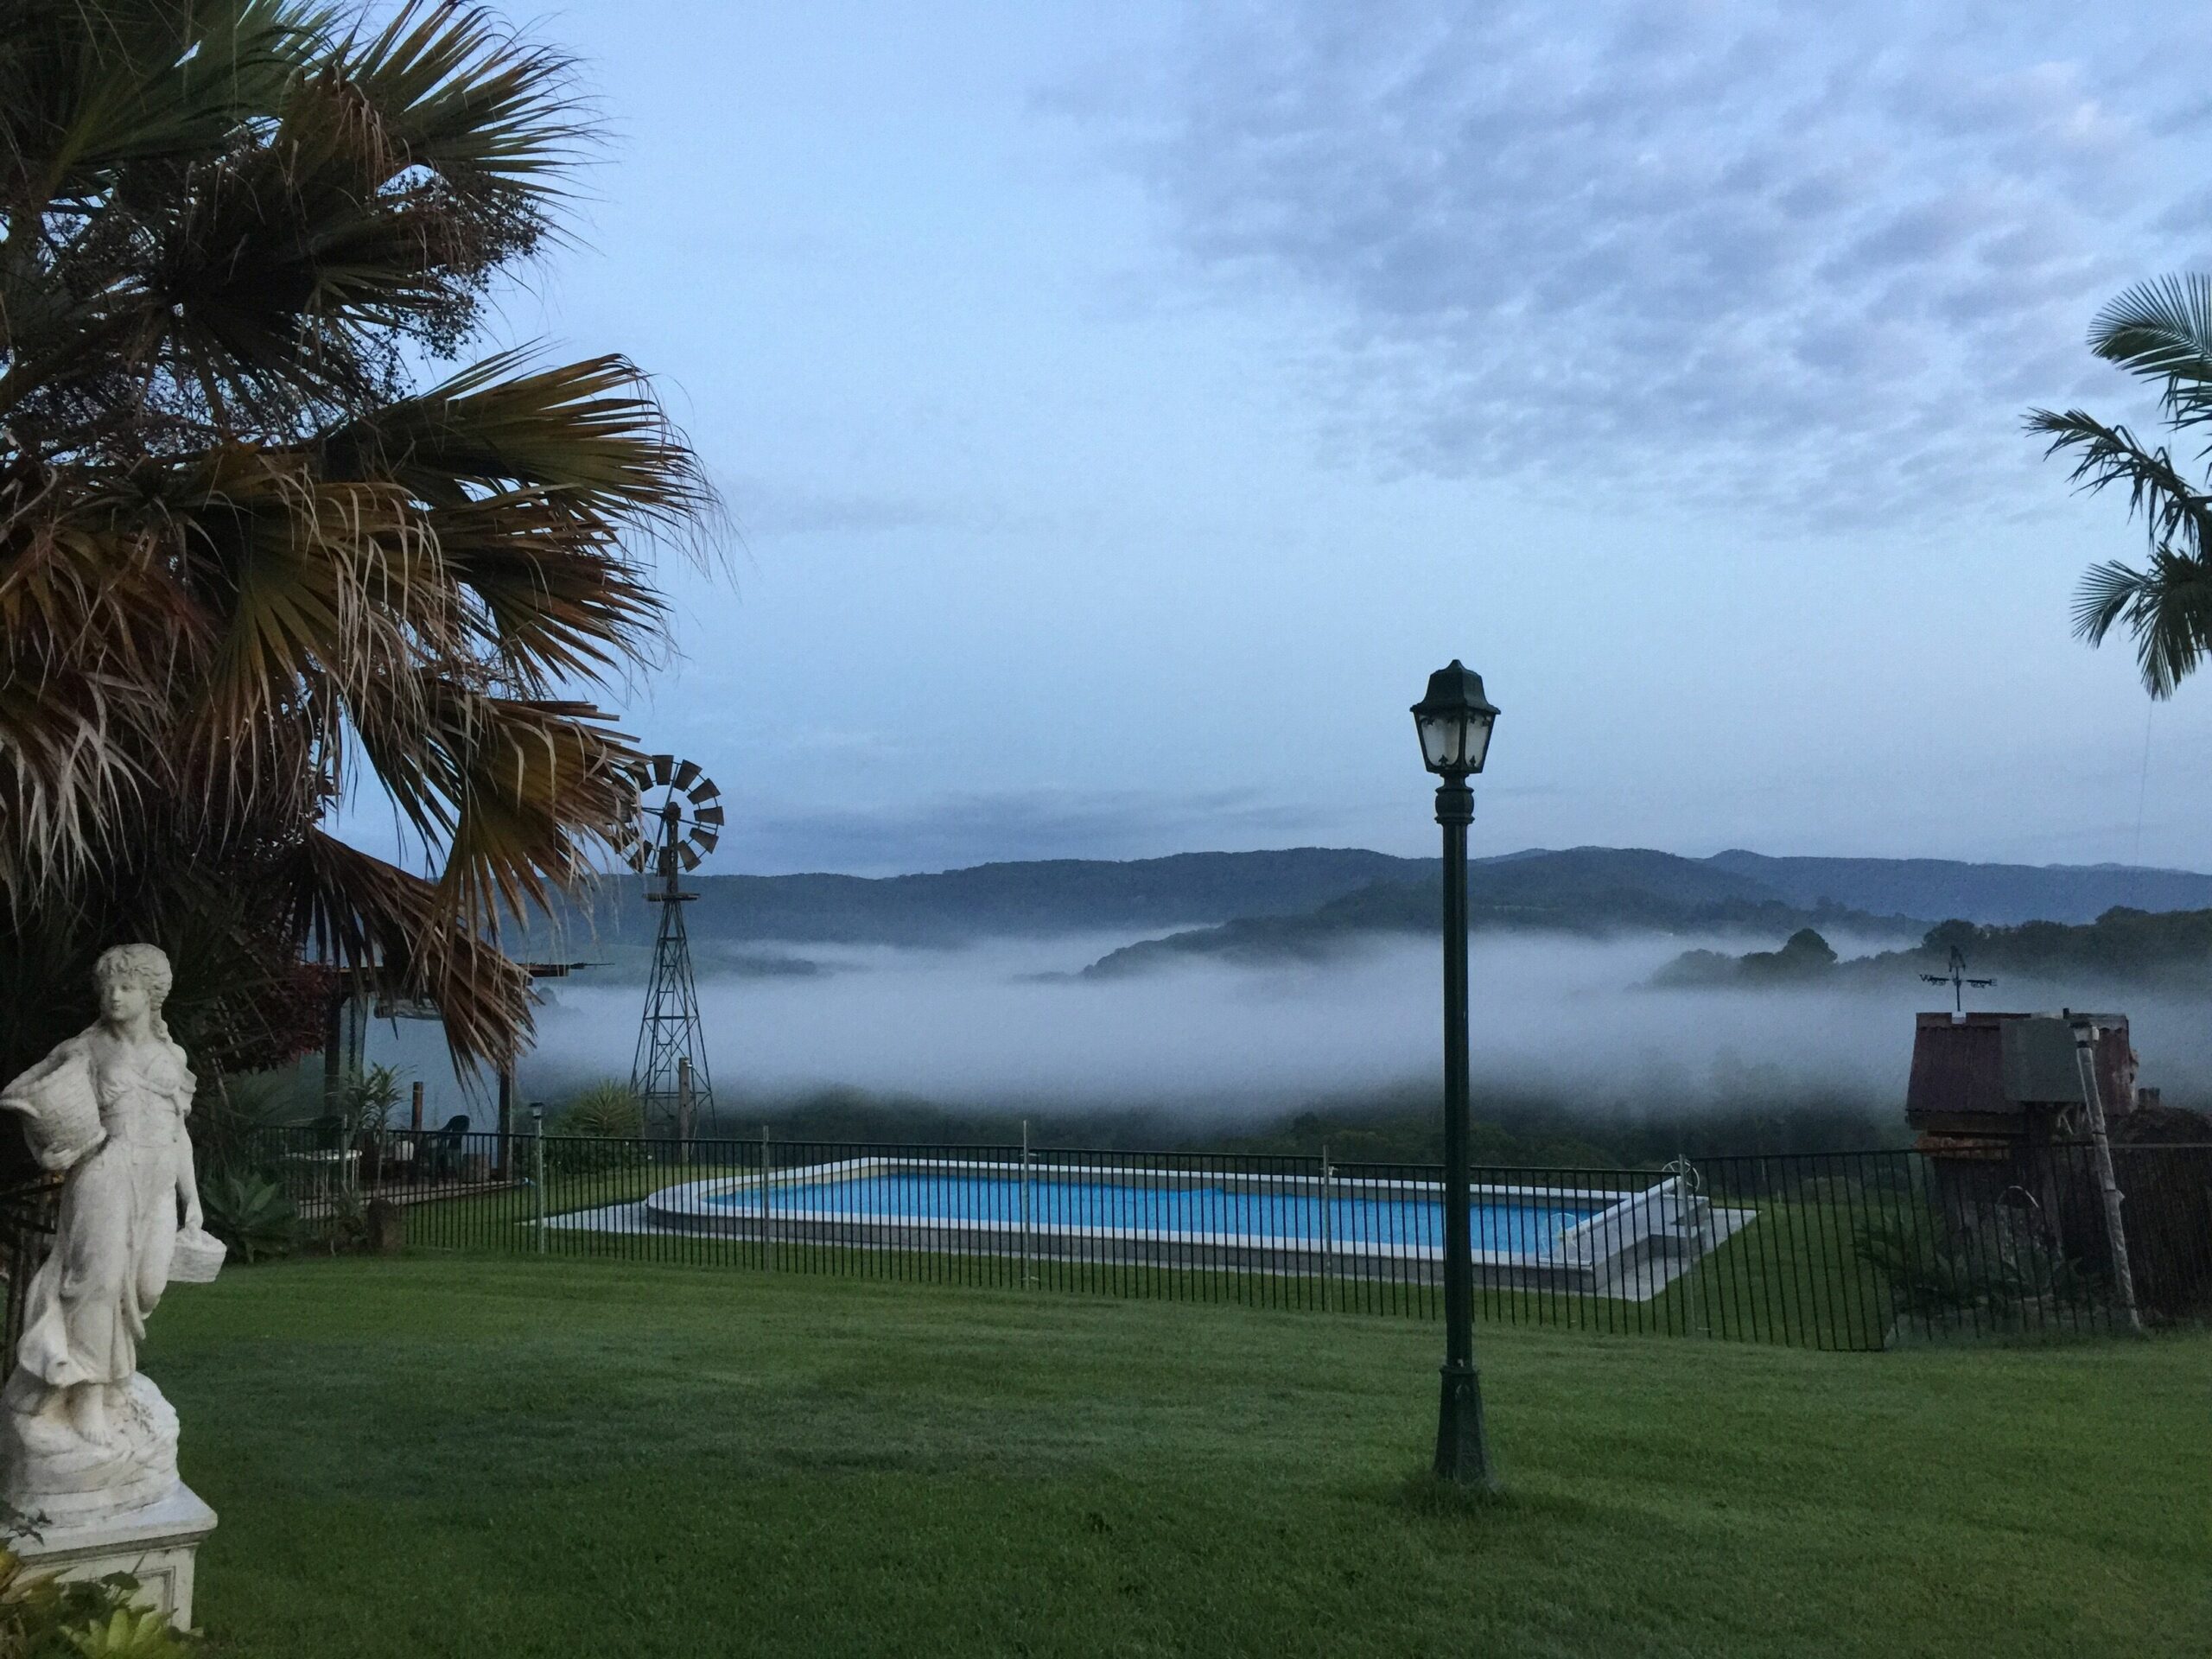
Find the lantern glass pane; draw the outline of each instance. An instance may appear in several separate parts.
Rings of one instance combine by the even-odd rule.
[[[1466,734],[1464,764],[1471,772],[1479,772],[1483,767],[1494,722],[1494,716],[1476,716],[1468,721],[1468,730]]]
[[[1462,721],[1452,716],[1422,716],[1417,721],[1427,766],[1433,771],[1448,770],[1457,766],[1464,741]]]

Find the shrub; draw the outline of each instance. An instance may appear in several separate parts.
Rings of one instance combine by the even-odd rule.
[[[1946,1226],[1939,1216],[1914,1210],[1859,1217],[1853,1239],[1859,1257],[1885,1277],[1897,1315],[1936,1326],[1969,1319],[2003,1328],[2021,1325],[2032,1314],[2053,1315],[2060,1310],[2091,1306],[2099,1289],[2033,1225],[2005,1211],[1993,1209],[1978,1215],[1963,1230]]]
[[[0,1546],[0,1654],[20,1659],[168,1659],[195,1651],[199,1643],[173,1630],[160,1613],[135,1605],[136,1580],[119,1573],[95,1581],[59,1582],[50,1574],[29,1573],[17,1555]]]
[[[277,1182],[262,1172],[232,1167],[213,1171],[200,1185],[205,1230],[224,1242],[234,1256],[246,1262],[288,1253],[296,1243],[298,1216],[294,1205]]]
[[[348,1149],[365,1137],[379,1135],[389,1127],[391,1114],[402,1097],[398,1075],[392,1066],[374,1064],[347,1080],[337,1103],[339,1146]]]
[[[611,1079],[590,1086],[572,1097],[553,1119],[544,1152],[548,1172],[574,1174],[632,1167],[646,1161],[645,1149],[640,1143],[645,1132],[643,1103],[626,1083]]]
[[[574,1095],[548,1128],[552,1134],[638,1140],[645,1135],[644,1103],[626,1083],[607,1078]]]

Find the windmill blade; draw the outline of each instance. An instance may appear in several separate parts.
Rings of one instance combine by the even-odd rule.
[[[701,770],[696,762],[686,760],[681,762],[677,767],[671,781],[675,788],[689,793],[692,785],[701,775]]]
[[[696,868],[702,861],[702,853],[688,842],[678,843],[676,850],[684,870],[689,871]]]
[[[696,821],[701,824],[720,826],[726,823],[726,812],[719,804],[704,805],[699,808],[696,814]]]
[[[715,831],[704,829],[696,829],[690,838],[690,844],[696,847],[702,856],[712,852],[718,842],[719,836]]]
[[[671,754],[662,753],[651,756],[650,760],[652,783],[656,785],[665,785],[671,781],[675,764],[674,757]]]

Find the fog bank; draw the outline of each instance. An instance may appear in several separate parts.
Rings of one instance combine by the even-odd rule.
[[[1124,980],[1064,978],[1128,938],[1092,937],[995,943],[956,950],[788,947],[826,970],[806,976],[708,977],[699,986],[716,1094],[725,1109],[763,1107],[829,1087],[1028,1113],[1162,1105],[1198,1119],[1252,1119],[1295,1109],[1314,1098],[1434,1077],[1440,1063],[1440,974],[1435,947],[1412,940],[1376,943],[1325,963],[1258,968],[1198,962]],[[1652,971],[1700,940],[1649,936],[1600,943],[1548,935],[1480,934],[1471,945],[1472,1064],[1478,1087],[1539,1095],[1597,1114],[1815,1097],[1901,1109],[1916,1010],[1948,1006],[1948,995],[1900,969],[1896,984],[1848,990],[1649,989]],[[524,1098],[556,1099],[582,1080],[629,1073],[644,987],[579,977],[557,983],[540,1015],[539,1043],[520,1073]],[[2067,1004],[2129,1013],[2146,1082],[2184,1103],[2212,1092],[2212,1040],[2196,1002],[2084,984],[2062,988],[2015,982],[1980,994],[1980,1007],[2044,1009]],[[1837,939],[1847,956],[1865,943]]]

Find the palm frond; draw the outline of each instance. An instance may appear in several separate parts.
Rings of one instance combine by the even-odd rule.
[[[437,1002],[457,1053],[504,1057],[530,1025],[521,975],[496,950],[497,929],[586,874],[594,849],[630,805],[631,746],[585,696],[665,643],[651,552],[698,543],[715,504],[696,457],[633,365],[611,355],[550,367],[521,353],[495,353],[420,391],[412,372],[423,354],[461,359],[493,276],[553,233],[563,177],[590,137],[566,59],[521,40],[479,5],[410,0],[376,13],[283,0],[0,0],[0,899],[39,955],[0,942],[0,985],[82,963],[83,928],[176,938],[226,982],[299,986],[298,946]],[[435,880],[366,857],[321,832],[319,821],[352,783],[381,786],[438,860]],[[245,1031],[219,992],[208,1027]],[[0,1021],[0,1047],[29,1039]]]
[[[2139,570],[2113,561],[2096,565],[2085,574],[2075,605],[2075,632],[2092,645],[2101,645],[2112,629],[2125,623],[2133,637],[2144,684],[2154,698],[2165,699],[2212,653],[2212,566],[2199,559],[2162,550],[2154,553],[2148,569]]]
[[[2212,413],[2206,400],[2212,385],[2212,275],[2193,272],[2165,276],[2133,287],[2110,302],[2091,324],[2090,346],[2098,355],[2133,373],[2164,382],[2164,397],[2177,425],[2194,424]]]
[[[396,992],[424,997],[441,1009],[450,1046],[460,1058],[507,1065],[531,1030],[527,974],[477,934],[455,922],[435,885],[315,830],[302,838],[282,873],[299,931],[317,958],[340,970],[372,976]]]
[[[410,0],[372,39],[351,41],[338,54],[332,74],[363,92],[404,166],[424,168],[464,190],[487,183],[557,190],[557,177],[575,163],[590,130],[576,116],[572,67],[565,56],[522,41],[485,8]]]
[[[2212,545],[2212,496],[2193,486],[2179,471],[2165,448],[2146,449],[2124,425],[2106,425],[2079,409],[2059,412],[2037,409],[2026,420],[2027,430],[2050,438],[2046,456],[2069,450],[2076,452],[2070,479],[2078,487],[2094,493],[2116,483],[2127,486],[2130,517],[2142,516],[2153,547],[2181,543],[2194,555]]]

